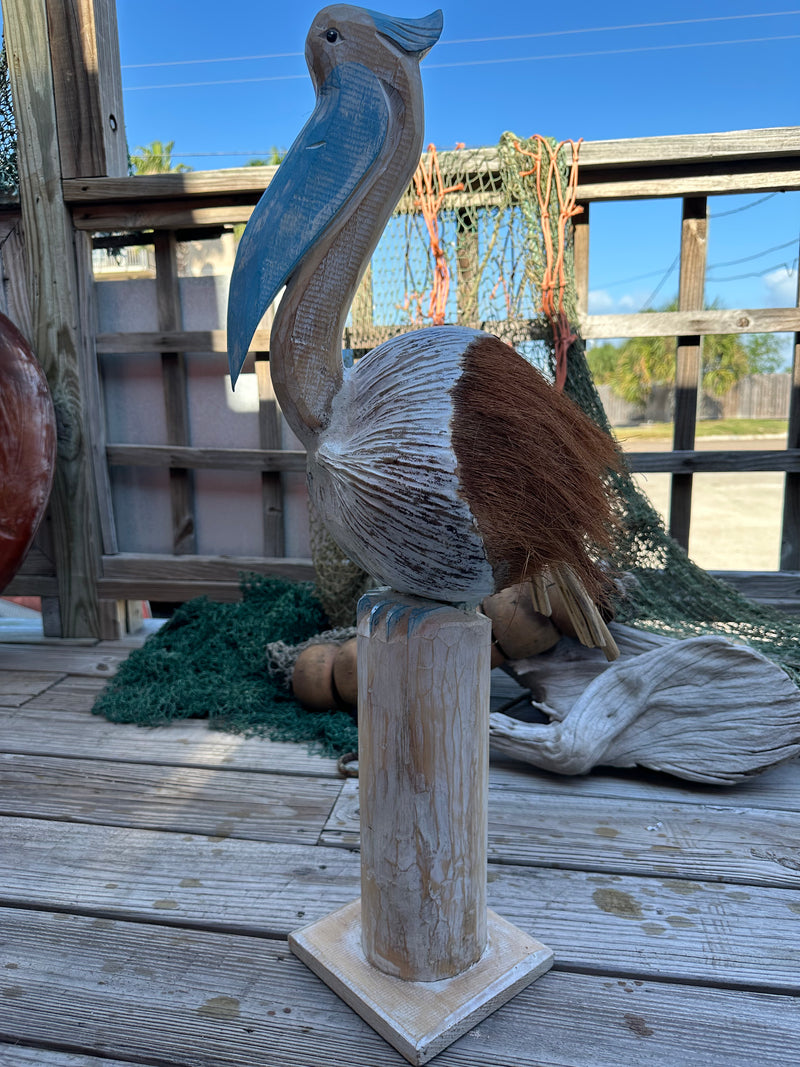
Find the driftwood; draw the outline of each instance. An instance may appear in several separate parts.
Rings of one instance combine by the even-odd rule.
[[[500,751],[541,768],[563,774],[584,774],[597,765],[623,767],[642,766],[694,781],[719,784],[735,783],[800,754],[800,692],[779,667],[751,648],[712,635],[676,641],[612,623],[610,628],[621,650],[620,660],[609,665],[598,649],[587,649],[567,637],[548,653],[507,664],[508,672],[532,691],[532,706],[550,721],[538,723],[524,722],[496,712],[490,718],[491,745]]]

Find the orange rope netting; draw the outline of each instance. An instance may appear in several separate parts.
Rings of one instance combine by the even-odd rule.
[[[442,325],[445,321],[445,311],[449,293],[450,273],[446,257],[441,245],[438,224],[438,215],[445,197],[449,193],[464,190],[464,182],[444,188],[443,181],[435,146],[431,143],[428,147],[429,155],[429,164],[427,169],[422,159],[413,177],[414,187],[417,195],[415,205],[422,213],[429,236],[431,252],[434,260],[433,279],[429,303],[428,316],[434,325]]]
[[[583,139],[563,141],[554,146],[540,135],[535,135],[536,151],[532,153],[514,141],[515,149],[533,160],[533,168],[520,172],[520,177],[533,176],[540,213],[545,259],[541,288],[542,310],[552,324],[556,361],[556,387],[563,390],[567,375],[567,352],[575,337],[564,309],[564,296],[566,288],[565,263],[567,221],[584,210],[576,202],[579,149]],[[571,146],[572,156],[568,180],[564,188],[559,180],[558,159],[561,148]],[[550,207],[554,187],[559,207],[555,239],[552,230]]]

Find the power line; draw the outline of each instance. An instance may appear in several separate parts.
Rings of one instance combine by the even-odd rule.
[[[709,271],[728,266],[737,265],[745,262],[749,262],[776,251],[789,247],[793,247],[797,246],[798,241],[797,238],[793,240],[761,251],[761,252],[737,259],[709,265],[706,269]]]
[[[642,46],[631,48],[603,50],[521,57],[507,57],[478,60],[460,61],[425,65],[425,70],[492,65],[513,63],[597,57],[697,48],[760,43],[800,39],[800,34],[704,42],[690,42],[664,45]],[[294,74],[205,81],[124,87],[126,92],[179,88],[210,86],[307,79],[307,74]]]
[[[768,194],[756,200],[739,207],[722,212],[709,212],[709,218],[718,219],[740,213],[767,201],[780,194],[779,190]]]
[[[425,70],[524,62],[584,58],[696,48],[701,48],[728,45],[750,44],[799,39],[800,34],[703,42],[688,42],[664,45],[642,46],[631,48],[591,51],[521,57],[508,57],[435,64],[426,64]]]
[[[585,27],[521,34],[459,39],[445,39],[438,42],[439,46],[458,45],[544,38],[572,35],[633,30],[740,20],[775,17],[787,17],[800,15],[800,9],[776,12],[759,12],[747,14],[730,15],[595,27]],[[221,57],[127,64],[123,64],[122,69],[138,69],[154,67],[233,62],[254,61],[301,57],[305,54],[301,51],[244,56]]]
[[[680,260],[680,253],[678,253],[673,262],[665,272],[661,280],[639,310],[643,310],[651,306],[658,293],[673,273],[675,269],[678,265]]]
[[[787,276],[791,276],[795,273],[798,260],[796,258],[791,265],[784,263],[778,263],[759,271],[736,275],[707,279],[708,281],[716,283],[723,282],[743,280],[755,277],[762,278],[768,274],[783,268],[786,270]]]

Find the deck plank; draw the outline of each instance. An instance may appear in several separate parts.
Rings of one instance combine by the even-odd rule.
[[[17,965],[3,990],[4,1032],[27,1042],[46,1042],[75,1050],[103,1050],[104,1055],[194,1067],[245,1067],[352,1064],[367,1067],[398,1067],[405,1062],[287,951],[286,942],[118,921],[11,909],[1,914],[7,961]],[[785,1062],[786,1052],[800,1041],[800,1017],[794,997],[684,987],[661,982],[619,980],[609,976],[550,972],[438,1057],[440,1067],[533,1067],[537,1065],[614,1064],[618,1067],[660,1063],[732,1067]]]
[[[90,645],[76,644],[53,645],[37,644],[0,644],[0,670],[36,670],[103,677],[111,677],[129,654],[129,649],[99,649],[94,640]]]
[[[589,798],[642,799],[669,803],[708,804],[713,807],[748,808],[766,808],[785,811],[800,812],[800,758],[773,767],[761,774],[734,785],[709,785],[691,782],[666,774],[642,769],[598,768],[586,775],[573,776],[557,775],[518,761],[511,761],[498,754],[492,753],[490,787],[493,793],[514,792],[520,789],[530,793]]]
[[[2,670],[0,674],[0,707],[18,707],[50,688],[66,676],[62,673],[30,670]]]
[[[257,771],[272,771],[287,775],[312,775],[340,779],[335,761],[312,751],[304,744],[277,742],[209,729],[207,720],[182,720],[164,728],[112,723],[101,717],[88,714],[80,705],[93,703],[96,694],[91,688],[97,680],[69,678],[27,704],[17,712],[0,709],[0,751],[21,754],[114,760],[164,766],[171,765]]]
[[[665,803],[648,799],[606,797],[590,805],[583,796],[549,795],[522,788],[489,791],[489,854],[490,862],[550,866],[599,872],[637,874],[800,888],[800,851],[795,813],[753,808]],[[352,779],[346,782],[321,837],[322,844],[351,848],[359,847],[358,784]]]
[[[238,837],[265,840],[316,843],[341,787],[341,782],[324,778],[180,767],[162,767],[91,760],[34,757],[0,754],[0,812],[10,815],[31,815],[41,818],[207,834],[218,837]]]
[[[139,1061],[128,1060],[124,1061],[101,1058],[93,1055],[79,1054],[35,1047],[13,1046],[0,1042],[0,1064],[4,1067],[147,1067]]]
[[[285,938],[289,932],[353,900],[359,893],[360,864],[357,855],[339,849],[227,839],[220,841],[200,836],[9,818],[0,820],[0,903],[17,907],[68,910],[96,916]],[[800,905],[796,891],[671,879],[595,875],[577,871],[491,865],[487,892],[491,908],[555,949],[558,967],[628,977],[693,981],[752,990],[800,994]]]

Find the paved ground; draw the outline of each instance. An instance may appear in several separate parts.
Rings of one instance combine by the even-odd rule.
[[[777,570],[779,566],[783,490],[785,475],[781,473],[764,472],[760,473],[717,473],[694,475],[690,554],[702,568],[717,570]],[[751,438],[711,437],[697,439],[697,450],[760,450],[785,448],[785,436]],[[637,480],[666,521],[668,508],[670,476],[665,474],[636,475]],[[669,451],[672,442],[664,439],[624,441],[624,428],[616,431],[627,451]]]

